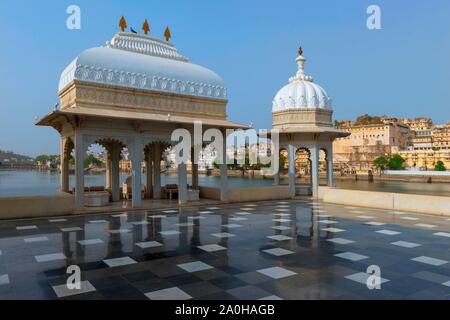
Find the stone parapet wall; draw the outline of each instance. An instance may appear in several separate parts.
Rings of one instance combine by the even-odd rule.
[[[353,206],[392,210],[416,212],[421,213],[437,215],[450,216],[450,197],[409,194],[394,193],[352,190],[326,187],[319,187],[319,198],[325,202]]]
[[[60,193],[60,194],[49,196],[34,196],[0,197],[0,219],[25,218],[43,217],[47,216],[66,215],[73,214],[75,207],[75,200],[73,194]]]
[[[289,185],[279,185],[277,186],[265,186],[261,187],[239,188],[233,188],[229,189],[229,193],[228,197],[230,202],[260,201],[268,200],[272,200],[285,199],[289,198]]]
[[[285,185],[279,185],[277,186],[265,186],[242,188],[229,188],[228,193],[228,202],[262,201],[268,200],[289,199],[289,186]],[[215,200],[220,200],[220,189],[212,187],[200,187],[200,197],[203,198]]]

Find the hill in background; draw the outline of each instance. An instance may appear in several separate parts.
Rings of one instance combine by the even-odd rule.
[[[17,154],[12,151],[10,151],[0,150],[0,163],[5,164],[33,164],[35,159],[29,156],[28,156]]]

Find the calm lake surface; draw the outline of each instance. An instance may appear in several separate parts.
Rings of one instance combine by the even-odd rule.
[[[57,193],[59,189],[60,181],[59,173],[46,171],[16,171],[0,170],[0,197],[27,195],[51,195]],[[335,180],[336,186],[345,189],[351,189],[371,191],[377,191],[418,194],[446,196],[450,196],[450,183],[430,183],[387,181],[377,181],[371,182],[365,181],[343,180]],[[261,186],[268,186],[272,185],[272,179],[229,177],[228,182],[230,188]],[[94,186],[105,185],[105,178],[104,174],[85,174],[85,186]],[[199,178],[199,184],[203,186],[219,186],[220,178],[216,176],[205,176],[201,175]],[[169,183],[177,183],[177,175],[161,175],[162,185]],[[74,187],[74,176],[70,175],[70,188]],[[122,174],[121,183],[125,180],[127,176]],[[145,184],[145,175],[143,175],[142,180]],[[187,183],[191,183],[189,175]]]

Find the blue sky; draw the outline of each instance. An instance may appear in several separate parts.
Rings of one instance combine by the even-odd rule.
[[[298,46],[302,46],[307,59],[306,70],[333,98],[335,119],[354,118],[363,113],[410,117],[429,116],[437,123],[450,121],[450,61],[450,0],[423,1],[393,0],[341,0],[215,1],[202,0],[190,1],[78,1],[39,1],[1,0],[0,5],[0,29],[2,33],[0,56],[0,148],[34,156],[43,153],[55,153],[59,152],[58,133],[51,128],[33,126],[35,116],[48,113],[57,101],[57,86],[61,71],[81,50],[105,44],[118,30],[118,19],[124,14],[129,25],[139,30],[145,17],[150,21],[152,35],[161,37],[166,26],[170,26],[173,36],[172,41],[180,51],[194,62],[209,67],[221,75],[227,84],[229,97],[228,111],[229,119],[245,123],[253,122],[257,128],[271,128],[271,101],[276,93],[296,71],[295,59]],[[371,3],[381,6],[382,30],[369,31],[366,27],[366,9]],[[67,30],[66,25],[66,7],[76,3],[81,9],[81,30]]]

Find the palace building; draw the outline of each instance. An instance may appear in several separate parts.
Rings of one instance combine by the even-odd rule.
[[[368,124],[348,123],[341,125],[341,129],[349,133],[348,137],[339,138],[334,141],[333,146],[334,155],[337,163],[347,167],[359,170],[371,168],[375,159],[379,157],[397,153],[409,146],[414,135],[407,125],[402,124],[397,121],[390,120],[388,121],[380,121],[380,123]]]
[[[399,153],[405,160],[405,169],[433,170],[437,161],[442,161],[446,167],[450,167],[450,123],[435,126],[430,118],[419,117],[414,119],[379,117],[370,117],[377,123],[359,123],[359,121],[339,121],[338,125],[343,130],[350,133],[349,137],[335,139],[334,144],[334,156],[338,166],[355,170],[366,170],[374,168],[373,161],[379,157]]]

